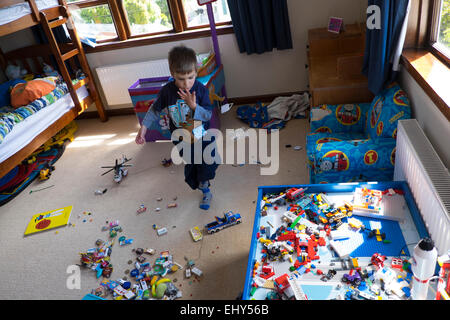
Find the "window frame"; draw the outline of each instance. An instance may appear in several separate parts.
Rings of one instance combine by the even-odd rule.
[[[182,0],[167,0],[173,27],[171,30],[142,34],[132,35],[126,11],[122,0],[82,0],[75,2],[67,3],[69,9],[72,7],[85,8],[108,4],[116,31],[117,37],[99,41],[95,48],[86,48],[86,53],[112,50],[116,49],[167,42],[192,39],[210,36],[210,24],[192,27],[187,27],[187,20],[185,16]],[[233,33],[232,21],[226,22],[215,23],[218,35]]]
[[[450,50],[443,50],[442,45],[437,41],[438,37],[438,33],[440,22],[440,10],[443,0],[432,0],[429,11],[428,39],[428,47],[429,51],[438,58],[445,64],[450,67]]]

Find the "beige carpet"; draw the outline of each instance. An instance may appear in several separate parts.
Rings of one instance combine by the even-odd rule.
[[[168,275],[182,292],[182,299],[235,299],[243,291],[259,185],[307,184],[308,178],[306,167],[305,134],[310,127],[305,119],[295,119],[288,122],[286,127],[280,131],[280,164],[278,174],[270,176],[260,175],[260,165],[220,165],[212,185],[213,198],[210,211],[199,210],[200,191],[192,190],[184,183],[183,166],[162,167],[161,162],[164,158],[169,158],[172,145],[168,143],[149,143],[140,147],[133,142],[138,128],[136,117],[132,115],[109,118],[109,122],[103,123],[96,119],[78,120],[79,129],[76,134],[76,140],[70,144],[56,166],[50,180],[43,182],[35,181],[13,200],[0,208],[0,254],[2,282],[0,289],[0,299],[80,299],[99,285],[101,279],[97,279],[93,270],[81,268],[81,289],[68,289],[67,281],[71,274],[67,273],[68,268],[79,263],[79,253],[95,246],[96,239],[108,240],[108,233],[100,231],[107,221],[119,220],[124,232],[118,234],[134,239],[134,244],[124,246],[114,243],[111,259],[114,269],[111,279],[116,279],[126,276],[124,271],[134,269],[127,261],[136,259],[133,248],[154,248],[157,253],[168,250],[176,262],[185,266],[185,257],[195,261],[197,267],[204,272],[199,281],[184,278],[184,269]],[[73,210],[69,221],[72,225],[24,237],[25,228],[33,215],[73,204]],[[193,242],[188,230],[194,226],[202,227],[228,209],[241,214],[243,223],[210,235],[204,235],[202,242]],[[111,165],[123,154],[132,159],[128,176],[119,184],[114,182],[112,173],[100,176],[105,170],[99,167]],[[222,128],[249,128],[244,123],[238,120],[233,110],[221,116]],[[153,228],[154,224],[168,228],[168,234],[158,236]],[[142,203],[148,208],[142,215],[135,212]],[[95,190],[108,188],[104,195],[95,195]],[[288,144],[303,147],[300,151],[285,147]],[[177,202],[177,208],[167,208],[167,203]],[[147,261],[153,263],[156,256],[148,256]],[[36,190],[53,185],[48,189],[29,193]],[[82,212],[92,212],[89,217]],[[157,197],[163,197],[159,203]]]

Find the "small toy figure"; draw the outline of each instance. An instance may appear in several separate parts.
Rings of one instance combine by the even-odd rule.
[[[162,164],[164,167],[168,167],[172,165],[172,159],[165,159],[165,157],[162,161]]]
[[[51,165],[47,162],[44,166],[44,168],[40,170],[39,177],[39,181],[42,181],[47,180],[50,178],[52,171],[56,170],[55,169],[55,167]]]

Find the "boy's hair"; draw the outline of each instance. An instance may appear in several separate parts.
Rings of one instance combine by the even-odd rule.
[[[168,59],[170,71],[173,73],[185,74],[193,71],[197,71],[197,58],[196,54],[194,50],[184,46],[180,45],[175,47],[170,50]]]

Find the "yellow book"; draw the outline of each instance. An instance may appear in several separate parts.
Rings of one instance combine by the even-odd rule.
[[[27,235],[63,226],[67,224],[70,217],[71,212],[73,206],[68,206],[63,208],[53,210],[41,213],[34,215],[28,225],[25,231],[25,235]]]

